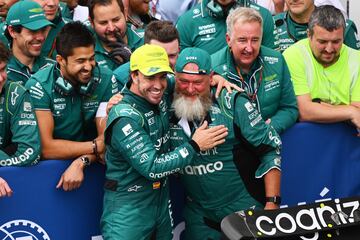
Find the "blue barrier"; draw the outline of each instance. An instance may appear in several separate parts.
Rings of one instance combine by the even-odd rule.
[[[0,168],[0,176],[7,180],[14,192],[12,198],[0,198],[0,240],[48,240],[100,240],[99,220],[101,215],[104,174],[104,167],[98,164],[93,165],[85,170],[85,180],[80,189],[70,192],[65,192],[55,187],[62,173],[70,163],[69,161],[53,160],[41,162],[34,167],[12,167]],[[282,135],[283,145],[282,197],[285,204],[294,205],[300,202],[311,203],[318,199],[360,195],[360,138],[356,137],[356,130],[344,123],[323,125],[307,123],[299,123]],[[178,239],[184,224],[179,224],[181,220],[181,210],[183,202],[183,192],[179,184],[172,182],[172,191],[175,223],[177,227],[174,239]]]

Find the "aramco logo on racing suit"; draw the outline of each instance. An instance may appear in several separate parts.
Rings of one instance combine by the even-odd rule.
[[[194,166],[189,165],[184,168],[185,169],[181,171],[182,174],[195,175],[201,175],[210,173],[214,173],[216,171],[221,171],[223,168],[223,162],[219,161],[216,162]]]

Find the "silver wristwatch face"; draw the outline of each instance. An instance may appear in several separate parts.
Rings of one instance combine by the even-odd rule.
[[[85,157],[81,157],[81,159],[83,163],[85,166],[89,166],[90,165],[90,161],[88,157],[86,155]]]

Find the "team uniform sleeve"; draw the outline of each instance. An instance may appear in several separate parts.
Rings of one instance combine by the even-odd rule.
[[[300,49],[293,45],[284,51],[283,55],[285,59],[290,73],[293,86],[296,97],[297,96],[311,93],[310,92],[310,89],[307,82],[307,75],[305,69],[304,57],[302,55],[300,51]],[[311,64],[313,63],[308,63]]]
[[[149,136],[141,126],[137,122],[130,118],[126,117],[121,117],[118,121],[113,124],[112,131],[111,142],[110,144],[112,148],[117,149],[130,165],[140,173],[141,175],[150,180],[155,180],[179,171],[188,164],[190,164],[195,153],[195,151],[189,143],[186,143],[176,148],[172,151],[164,154],[159,154]]]
[[[346,26],[344,40],[344,44],[354,49],[359,50],[360,48],[360,40],[358,36],[357,29],[355,23],[348,19],[346,22]]]
[[[294,125],[298,117],[298,111],[297,102],[294,91],[293,86],[291,82],[290,74],[286,63],[283,57],[280,58],[283,63],[282,68],[283,69],[282,73],[281,92],[281,96],[279,108],[275,115],[271,117],[271,124],[278,133],[281,133],[293,125]]]
[[[27,82],[25,86],[29,90],[30,94],[35,110],[51,110],[51,105],[50,107],[51,101],[51,100],[49,96],[46,92],[42,85],[39,82],[32,78],[30,78]]]
[[[11,142],[12,142],[14,153],[9,155],[3,151],[0,152],[0,162],[2,166],[24,166],[34,164],[40,159],[41,146],[39,133],[38,126],[29,93],[25,91],[22,96],[17,99],[16,102],[12,102],[12,99],[9,104],[15,103],[13,111],[6,113],[11,115],[10,120],[10,130],[12,134]],[[11,95],[10,98],[14,99]],[[17,94],[13,92],[12,94]]]
[[[235,107],[234,124],[241,130],[241,134],[250,145],[253,146],[256,153],[260,158],[261,162],[255,174],[255,178],[260,178],[264,176],[270,170],[275,168],[281,170],[281,158],[280,153],[281,145],[281,141],[280,137],[273,127],[270,125],[265,124],[265,123],[261,116],[256,109],[248,100],[244,95],[238,95],[235,101]]]
[[[126,63],[121,65],[113,71],[113,75],[114,74],[116,79],[117,79],[119,90],[120,90],[125,86],[129,79],[130,73],[130,62],[128,62]]]

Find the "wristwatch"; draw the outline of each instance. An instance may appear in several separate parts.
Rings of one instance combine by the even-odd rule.
[[[84,156],[80,157],[80,159],[84,165],[85,167],[90,165],[90,160],[87,156]]]
[[[274,196],[270,197],[266,197],[266,202],[270,202],[276,204],[276,205],[280,205],[281,203],[281,197],[279,196]]]

